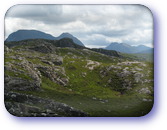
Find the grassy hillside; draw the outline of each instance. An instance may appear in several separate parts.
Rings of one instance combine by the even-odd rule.
[[[58,47],[50,41],[34,40],[30,40],[30,41],[18,42],[18,46],[12,46],[11,43],[6,43],[5,50],[5,102],[7,110],[12,114],[19,116],[96,116],[142,116],[146,114],[151,110],[153,103],[153,66],[152,62],[137,61],[132,58],[124,57],[109,56],[90,49],[84,48],[62,47]]]

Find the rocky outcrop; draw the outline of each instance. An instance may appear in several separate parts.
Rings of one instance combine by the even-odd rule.
[[[102,78],[107,77],[109,76],[110,78],[108,78],[107,83],[112,89],[120,92],[123,93],[134,88],[135,87],[140,84],[140,85],[146,83],[150,83],[153,81],[147,80],[148,76],[149,75],[144,75],[143,72],[144,67],[147,65],[141,62],[135,61],[125,61],[123,62],[118,63],[115,65],[107,66],[100,71],[100,75]],[[141,93],[148,94],[153,93],[147,88],[143,88],[138,92]],[[111,75],[111,77],[110,76],[108,75]],[[134,67],[135,66],[137,67]]]
[[[13,60],[13,63],[6,63],[5,66],[5,89],[12,90],[32,90],[39,89],[41,84],[41,82],[40,73],[36,70],[33,68],[33,64],[30,63],[25,59],[21,57],[17,57],[15,56],[12,58],[17,60]],[[19,64],[17,61],[18,59],[22,59],[22,60]]]
[[[10,101],[5,102],[6,109],[10,112],[8,113],[10,113],[15,116],[29,116],[34,117],[32,116],[39,117],[54,117],[59,116],[57,117],[65,116],[82,117],[88,116],[88,114],[86,113],[69,106],[63,103],[56,102],[56,101],[31,95],[27,95],[19,93],[14,92],[10,92],[10,93],[5,94],[5,99]]]
[[[40,81],[39,83],[35,82],[32,82],[32,81],[17,77],[14,77],[6,75],[5,78],[5,91],[18,90],[24,91],[29,90],[36,90],[40,88]]]
[[[4,46],[4,51],[6,54],[10,52],[10,50],[5,44]]]
[[[100,63],[95,61],[89,60],[87,60],[87,64],[88,65],[84,66],[90,70],[92,70],[96,67],[100,65]]]
[[[62,57],[55,54],[55,47],[49,46],[46,44],[40,44],[42,45],[38,45],[32,48],[26,47],[30,49],[31,50],[26,53],[27,50],[23,51],[21,50],[15,50],[15,51],[11,48],[5,47],[5,52],[6,57],[5,66],[5,105],[8,111],[12,114],[16,116],[87,116],[87,114],[81,111],[75,109],[63,103],[60,103],[50,99],[38,97],[39,96],[35,96],[28,94],[25,93],[28,91],[39,91],[37,92],[43,91],[41,87],[42,83],[42,77],[45,77],[52,81],[52,82],[61,86],[65,86],[68,84],[69,80],[68,76],[66,76],[66,73],[64,67],[59,66],[63,64],[63,59]],[[17,93],[12,91],[21,91],[24,93]],[[37,55],[29,55],[29,52],[31,52]],[[15,55],[10,55],[10,51],[11,52],[15,53]],[[40,53],[45,53],[44,55],[40,56],[39,57]],[[35,51],[37,52],[32,52]]]
[[[53,45],[47,44],[41,44],[32,48],[28,48],[42,53],[51,53],[55,51],[55,47]]]
[[[48,44],[40,44],[38,43],[34,48],[30,48],[30,50],[40,51],[38,52],[47,53],[41,57],[37,52],[36,55],[29,55],[24,52],[22,55],[22,51],[18,52],[17,55],[11,55],[7,57],[11,61],[9,62],[5,62],[5,89],[12,90],[32,90],[39,89],[41,85],[42,81],[42,76],[44,76],[48,78],[55,83],[61,85],[66,86],[69,80],[65,73],[65,71],[63,67],[59,66],[63,64],[63,59],[62,57],[55,54],[56,53],[50,53],[54,51],[55,51],[55,47],[51,47],[54,45],[49,46]],[[10,48],[6,47],[5,51],[6,55]],[[11,49],[10,49],[11,52],[13,50]],[[34,60],[37,59],[36,61]]]
[[[119,53],[117,51],[113,50],[108,50],[102,49],[98,48],[100,49],[94,48],[90,50],[106,55],[110,56],[121,57],[121,55],[119,55]]]
[[[69,80],[65,73],[64,69],[65,68],[61,67],[56,66],[58,67],[53,66],[55,67],[49,66],[37,66],[37,68],[41,73],[42,75],[48,78],[55,83],[61,85],[66,86]]]

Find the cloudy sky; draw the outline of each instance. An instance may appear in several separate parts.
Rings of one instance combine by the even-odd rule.
[[[16,31],[20,29],[33,29],[42,31],[50,34],[56,37],[60,35],[61,33],[65,32],[69,32],[83,42],[85,46],[90,47],[103,47],[107,46],[112,42],[117,42],[126,43],[130,45],[139,45],[141,44],[152,47],[153,45],[153,20],[151,12],[146,7],[139,5],[17,5],[10,8],[6,14],[5,19],[5,38],[7,38],[9,34]]]

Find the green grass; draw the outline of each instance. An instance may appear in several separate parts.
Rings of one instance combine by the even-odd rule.
[[[56,101],[65,103],[77,109],[87,112],[89,115],[90,116],[115,116],[119,117],[119,116],[123,117],[124,116],[141,116],[146,114],[151,110],[152,106],[152,102],[144,102],[143,103],[142,98],[135,96],[122,96],[120,97],[116,96],[112,98],[107,98],[107,102],[103,103],[100,98],[93,99],[92,97],[84,95],[77,94],[74,92],[65,92],[64,90],[61,92],[59,86],[50,85],[50,81],[46,81],[45,79],[45,83],[42,84],[42,87],[43,91],[39,91],[33,92],[31,91],[26,94],[32,94],[43,98],[47,98],[52,99]],[[65,88],[61,88],[61,90],[64,89],[67,89]]]
[[[128,54],[124,54],[125,58],[110,57],[93,52],[87,52],[83,50],[79,49],[63,48],[57,48],[55,54],[63,56],[63,64],[59,67],[64,67],[66,75],[62,75],[57,72],[60,77],[69,77],[69,82],[66,86],[62,86],[53,82],[48,78],[43,75],[41,79],[42,79],[41,90],[33,91],[16,91],[25,94],[30,94],[44,98],[48,98],[68,105],[88,113],[90,117],[91,116],[134,116],[141,116],[147,114],[151,110],[153,103],[152,101],[149,102],[143,101],[143,98],[153,99],[152,95],[142,94],[138,94],[138,92],[141,88],[149,86],[153,86],[153,82],[145,84],[137,84],[133,83],[134,79],[133,74],[126,77],[121,78],[116,74],[121,72],[125,67],[129,67],[130,70],[136,67],[139,67],[138,64],[132,64],[131,66],[121,65],[122,69],[117,69],[116,72],[112,69],[103,77],[99,74],[101,70],[106,70],[106,68],[112,65],[118,66],[116,64],[124,61],[142,60],[135,55]],[[30,62],[36,65],[50,66],[50,65],[43,63],[39,57],[50,57],[45,60],[50,60],[51,56],[49,54],[45,54],[33,51],[26,51],[22,50],[24,51],[19,51],[19,54],[13,52],[5,56],[5,62],[10,62],[16,68],[25,72],[26,73],[16,73],[12,71],[5,71],[5,74],[14,77],[19,77],[28,80],[32,80],[28,75],[26,71],[19,66],[14,64],[18,61],[8,57],[14,55],[18,55],[26,58]],[[153,67],[152,63],[146,60],[145,63],[147,67],[143,67],[141,72],[146,76],[149,69],[151,72],[147,78],[149,79],[153,79]],[[122,83],[125,78],[130,79],[132,82],[133,86],[131,90],[127,91],[122,88]],[[92,70],[86,67],[87,63],[87,60],[97,61],[101,64]],[[111,83],[108,83],[109,78],[113,79]],[[15,49],[19,49],[19,45]],[[35,43],[31,43],[32,45]]]
[[[14,72],[12,71],[5,71],[5,75],[8,75],[13,77],[17,77],[28,80],[32,80],[32,78],[26,74]]]

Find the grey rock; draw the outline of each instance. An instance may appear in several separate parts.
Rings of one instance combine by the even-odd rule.
[[[54,46],[50,44],[41,44],[32,48],[29,48],[29,49],[43,53],[51,53],[56,51],[54,50],[56,50]]]
[[[63,58],[59,56],[58,55],[54,61],[52,61],[54,65],[59,65],[63,64]]]
[[[48,78],[52,81],[60,85],[66,86],[68,84],[69,80],[67,76],[66,76],[63,68],[61,67],[57,68],[59,67],[44,66],[39,66],[37,67],[39,71],[40,71],[42,75]]]
[[[44,98],[36,97],[38,96],[27,95],[19,93],[13,92],[8,92],[10,93],[5,93],[5,99],[10,99],[10,101],[6,101],[5,104],[7,110],[12,114],[16,116],[53,116],[72,116],[77,117],[84,116],[88,116],[88,114],[86,113],[69,106],[67,104],[56,102],[56,101]],[[12,96],[12,95],[16,95],[17,96]]]
[[[139,90],[139,94],[151,94],[151,92],[148,87],[144,88],[143,88]]]
[[[9,48],[8,47],[4,45],[4,52],[7,53],[9,52]]]
[[[35,69],[33,64],[28,62],[26,59],[18,56],[14,56],[12,57],[18,59],[22,60],[19,63],[15,61],[16,62],[6,64],[5,66],[5,89],[8,90],[32,90],[39,89],[41,85],[41,82],[40,73]],[[6,73],[7,70],[9,73],[10,74]]]
[[[32,82],[28,80],[17,77],[5,76],[5,90],[9,90],[7,91],[12,90],[23,90],[21,91],[30,90],[34,90],[39,89],[39,85],[38,82]]]

